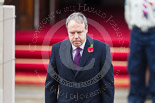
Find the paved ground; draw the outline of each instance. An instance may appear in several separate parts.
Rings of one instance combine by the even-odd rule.
[[[15,103],[44,103],[44,87],[42,86],[38,86],[22,85],[16,85],[15,94]],[[127,103],[127,101],[128,89],[126,88],[116,88],[115,95],[115,103]],[[146,103],[151,103],[151,101],[147,101]]]

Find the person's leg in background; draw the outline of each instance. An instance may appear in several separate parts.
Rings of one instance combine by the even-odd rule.
[[[128,102],[131,103],[144,103],[145,99],[146,92],[145,83],[145,73],[147,65],[145,53],[145,40],[141,34],[140,30],[136,28],[133,28],[131,35],[130,46],[130,53],[128,63],[128,70],[130,77],[130,92],[128,98]]]
[[[155,29],[153,29],[149,31],[149,38],[148,42],[149,42],[147,46],[146,52],[147,54],[147,59],[150,72],[150,75],[149,88],[151,95],[152,95],[153,103],[155,103]]]
[[[146,75],[145,79],[146,87],[146,100],[148,100],[152,99],[152,97],[150,93],[149,87],[149,83],[150,75],[149,67],[147,67],[146,70]]]

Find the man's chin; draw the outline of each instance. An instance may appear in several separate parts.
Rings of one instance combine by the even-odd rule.
[[[78,47],[82,45],[79,43],[76,43],[72,44],[76,47]]]

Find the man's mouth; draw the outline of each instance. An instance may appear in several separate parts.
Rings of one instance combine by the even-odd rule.
[[[80,43],[80,41],[74,41],[74,43]]]

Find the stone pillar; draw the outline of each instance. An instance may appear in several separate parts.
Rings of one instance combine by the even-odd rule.
[[[55,7],[56,3],[55,2],[57,1],[53,0],[50,0],[49,7],[50,5],[50,9],[49,12],[50,10],[49,15],[50,15],[54,13],[55,15]],[[55,17],[50,20],[50,24],[53,24],[55,21]]]
[[[0,0],[0,103],[3,103],[3,34],[2,36],[3,32],[3,12],[2,3],[5,1]]]
[[[2,5],[4,6],[0,6],[0,103],[15,103],[15,7],[13,6],[6,6]]]
[[[34,0],[34,25],[35,29],[37,29],[39,25],[39,17],[40,19],[39,13],[40,3],[39,5],[40,0]]]

